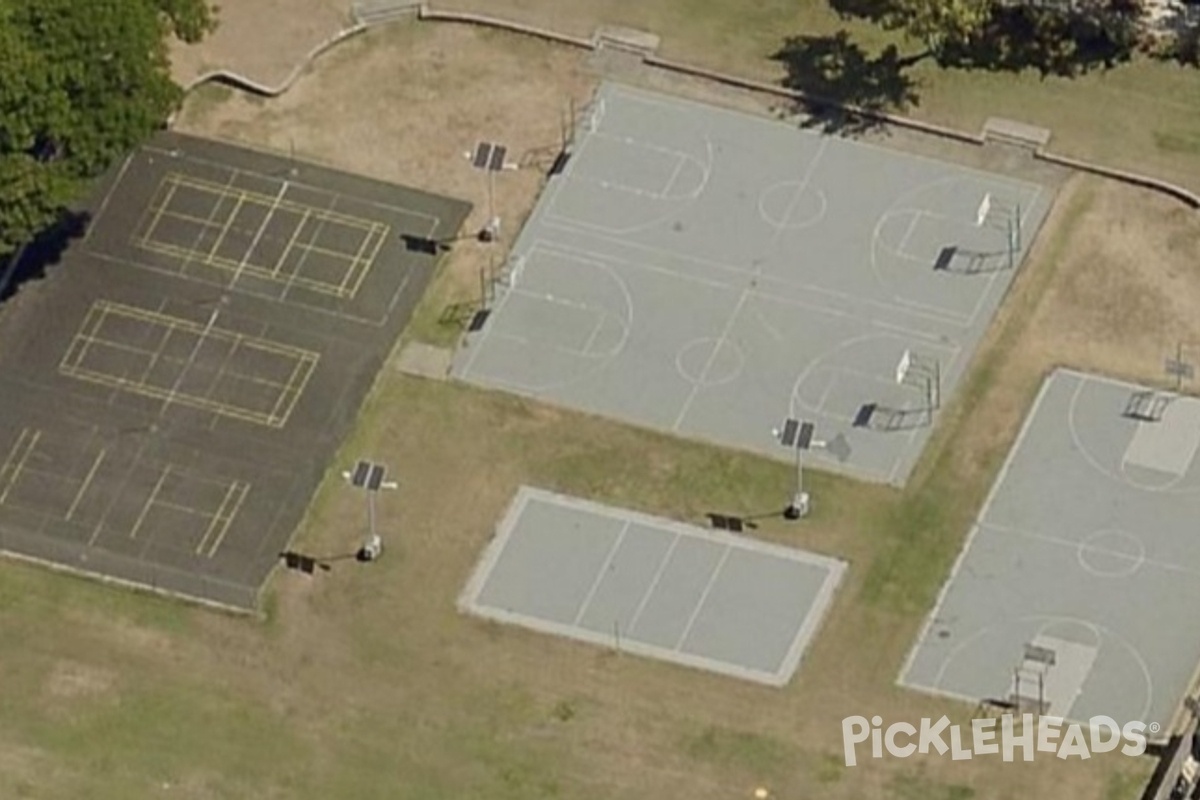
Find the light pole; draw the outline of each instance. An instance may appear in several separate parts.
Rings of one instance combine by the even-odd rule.
[[[366,493],[369,537],[357,554],[358,560],[367,562],[376,560],[382,553],[383,546],[381,537],[376,530],[375,494],[382,489],[393,490],[398,489],[398,484],[385,480],[387,468],[383,465],[359,459],[352,471],[343,472],[343,477],[355,488],[363,489]]]
[[[793,449],[795,453],[795,481],[794,490],[790,501],[783,513],[786,519],[797,520],[808,515],[810,510],[810,497],[803,484],[803,453],[813,446],[822,444],[814,442],[815,427],[813,423],[789,417],[785,420],[781,429],[776,429],[772,432],[778,439],[781,445]]]

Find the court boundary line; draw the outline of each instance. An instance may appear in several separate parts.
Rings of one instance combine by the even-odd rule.
[[[166,400],[203,411],[273,428],[281,428],[285,426],[320,360],[320,353],[223,328],[213,328],[211,324],[202,326],[183,318],[99,299],[89,310],[101,309],[102,318],[115,308],[115,315],[153,324],[164,324],[174,332],[177,328],[198,337],[192,359],[209,337],[230,342],[233,348],[241,351],[247,348],[309,364],[303,382],[282,414],[271,415],[252,409],[212,400],[206,396],[178,393],[175,386],[170,390],[134,382],[126,378],[84,367],[82,361],[86,354],[86,349],[74,360],[80,363],[69,363],[76,344],[81,338],[82,325],[76,332],[58,365],[59,374],[157,400]],[[294,389],[290,386],[280,386],[280,395],[286,395]],[[129,345],[114,341],[115,349],[132,349]],[[139,355],[150,356],[150,352],[140,351]],[[187,373],[186,364],[179,377]]]
[[[818,601],[825,600],[830,576],[836,574],[838,582],[847,564],[838,558],[723,531],[707,530],[683,522],[554,492],[521,484],[477,560],[456,602],[459,611],[470,616],[514,625],[538,633],[554,635],[569,644],[582,642],[607,648],[615,644],[614,638],[582,627],[552,621],[480,603],[479,597],[531,502],[539,502],[609,520],[618,520],[675,535],[658,568],[659,578],[680,538],[688,537],[724,546],[727,554],[735,549],[823,569],[826,575],[805,617],[795,631],[778,669],[770,671],[629,639],[621,638],[619,649],[669,664],[700,669],[708,672],[778,687],[786,685],[794,675],[796,665],[791,663],[792,651],[805,633],[799,657],[810,643],[816,626],[807,624],[813,612],[819,609],[823,617],[828,611],[828,602],[819,608]],[[653,591],[657,581],[652,581],[641,601],[643,606]],[[627,629],[631,634],[636,626],[636,614]]]
[[[976,541],[981,525],[1006,479],[1017,454],[1053,383],[1053,372],[1043,381],[995,477],[983,504],[972,522],[959,552],[939,590],[937,597],[904,661],[897,681],[898,685],[908,685],[908,674],[916,658],[918,650],[925,641],[936,620],[940,617],[942,607],[951,586],[957,578],[967,555]]]

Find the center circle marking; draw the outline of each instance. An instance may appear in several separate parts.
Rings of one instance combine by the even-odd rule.
[[[1082,568],[1098,577],[1127,577],[1137,572],[1145,561],[1146,553],[1144,543],[1138,538],[1126,532],[1114,529],[1104,529],[1091,534],[1079,542],[1077,553],[1078,560]]]
[[[694,340],[685,345],[679,352],[676,359],[677,369],[684,379],[698,386],[716,386],[735,380],[742,371],[746,359],[740,347],[727,339],[719,339],[707,337]]]

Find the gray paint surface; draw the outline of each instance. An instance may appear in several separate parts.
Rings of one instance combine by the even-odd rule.
[[[835,559],[597,504],[524,486],[518,493],[460,598],[460,609],[479,616],[767,684],[781,686],[791,678],[840,581],[845,565]]]
[[[1006,696],[1026,643],[1045,636],[1084,646],[1045,681],[1048,687],[1079,687],[1073,696],[1046,698],[1064,709],[1066,718],[1084,721],[1095,715],[1157,724],[1164,735],[1200,661],[1200,637],[1196,637],[1195,610],[1200,602],[1200,554],[1195,545],[1196,519],[1200,517],[1200,469],[1194,459],[1179,474],[1146,469],[1128,461],[1128,451],[1146,427],[1171,424],[1165,414],[1161,422],[1143,422],[1123,415],[1133,395],[1147,389],[1060,369],[1047,380],[899,679],[904,685],[973,702]],[[1174,420],[1192,420],[1200,400],[1173,397],[1170,404],[1182,406]],[[1095,659],[1087,670],[1087,648],[1095,648]]]
[[[846,460],[814,450],[813,462],[869,480],[903,484],[930,431],[928,405],[920,385],[896,385],[895,368],[907,348],[941,365],[943,400],[948,397],[1034,237],[1052,198],[1044,187],[846,139],[823,136],[782,123],[606,83],[578,134],[569,163],[549,184],[513,249],[491,318],[483,330],[466,338],[453,371],[461,379],[687,436],[784,458],[770,431],[789,414],[818,422],[818,439],[846,435],[852,451]],[[1008,221],[1021,217],[1022,245],[1008,268]],[[852,426],[860,407],[874,403],[881,409],[868,427]],[[944,271],[933,268],[945,247],[958,248]],[[981,226],[976,213],[989,193],[993,210]]]

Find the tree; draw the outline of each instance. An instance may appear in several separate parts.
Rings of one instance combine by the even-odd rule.
[[[214,9],[201,0],[0,0],[0,257],[12,251],[55,222],[93,179],[159,128],[177,107],[183,93],[170,79],[166,40],[171,34],[192,42],[214,28]]]
[[[1031,67],[1045,74],[1072,75],[1100,66],[1107,68],[1130,57],[1142,41],[1147,0],[830,0],[844,17],[864,17],[890,30],[900,30],[922,43],[926,50],[920,55],[932,57],[943,66],[1020,71]]]
[[[960,45],[975,39],[984,28],[990,17],[994,4],[993,0],[890,0],[885,7],[880,19],[885,27],[904,31],[913,38],[923,43],[928,54],[938,57],[948,46]]]

